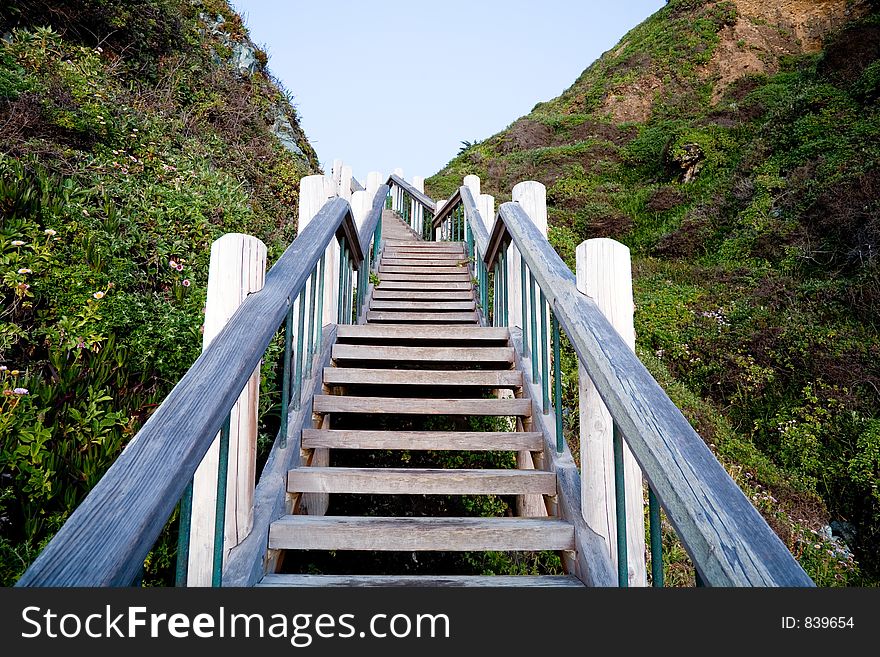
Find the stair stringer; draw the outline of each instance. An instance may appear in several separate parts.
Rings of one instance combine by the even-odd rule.
[[[576,551],[573,565],[570,559],[562,559],[568,570],[573,566],[573,574],[587,586],[602,587],[614,587],[618,586],[616,574],[605,539],[590,528],[584,519],[581,509],[581,477],[568,446],[564,442],[562,454],[556,452],[556,427],[552,415],[540,413],[542,392],[539,386],[532,383],[523,362],[522,353],[522,334],[520,328],[510,327],[510,343],[514,348],[514,366],[523,373],[522,397],[532,400],[534,411],[532,415],[533,430],[541,432],[544,436],[543,469],[555,473],[557,477],[557,493],[556,516],[574,525]]]
[[[337,324],[324,326],[320,353],[315,357],[311,378],[303,382],[304,393],[299,410],[294,410],[292,404],[288,416],[287,447],[281,447],[279,438],[276,439],[262,472],[254,493],[254,523],[250,534],[227,554],[224,562],[222,586],[227,587],[250,587],[255,585],[268,573],[276,572],[283,551],[268,549],[269,528],[272,522],[292,513],[297,496],[287,493],[288,471],[302,465],[301,438],[303,428],[313,428],[313,416],[312,412],[314,395],[322,393],[324,367],[329,366],[333,346],[336,342]]]

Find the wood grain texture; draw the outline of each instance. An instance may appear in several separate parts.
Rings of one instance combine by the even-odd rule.
[[[408,290],[429,291],[472,290],[473,286],[470,281],[464,282],[416,281],[404,281],[382,280],[380,276],[380,283],[376,290]]]
[[[531,418],[532,429],[539,431],[544,442],[543,457],[543,468],[557,474],[556,514],[573,525],[575,529],[576,545],[574,564],[576,569],[567,572],[575,572],[581,581],[591,587],[617,587],[617,579],[605,540],[585,523],[581,507],[581,482],[580,475],[569,448],[564,441],[562,453],[556,452],[556,428],[554,414],[535,413]],[[511,341],[515,354],[515,366],[518,371],[525,371],[525,363],[522,357],[522,332],[518,329],[511,329]],[[524,398],[541,403],[542,393],[540,385],[531,383],[529,376],[524,376],[524,384],[520,392]]]
[[[508,450],[528,450],[535,451],[543,449],[543,435],[537,432],[483,432],[381,431],[351,430],[318,430],[304,429],[302,433],[303,447],[323,447],[337,449],[357,449],[458,450],[481,451]]]
[[[384,260],[379,269],[379,273],[380,277],[386,274],[419,274],[429,276],[448,274],[458,274],[467,273],[468,269],[465,265],[447,266],[441,266],[439,265],[430,267],[420,266],[393,266],[385,265]]]
[[[386,184],[390,186],[395,185],[407,192],[412,198],[430,212],[435,212],[435,204],[433,200],[401,177],[391,173]]]
[[[518,387],[522,385],[522,374],[515,370],[475,370],[471,371],[455,370],[414,370],[336,367],[329,367],[324,369],[324,383],[328,385],[382,385],[480,387],[493,389]]]
[[[699,436],[591,300],[577,291],[575,277],[516,203],[504,203],[495,222],[486,260],[491,269],[501,246],[512,238],[534,275],[621,432],[705,581],[712,586],[813,586],[813,582],[722,467]]]
[[[373,550],[378,551],[446,551],[496,550],[509,551],[569,550],[574,548],[574,528],[566,522],[552,519],[397,517],[286,516],[272,524],[269,541],[270,547],[293,549]]]
[[[479,399],[415,398],[360,397],[328,395],[319,395],[314,398],[314,409],[316,413],[363,413],[386,414],[447,415],[500,416],[530,416],[532,412],[530,400],[520,399]]]
[[[475,362],[486,362],[509,363],[513,361],[513,349],[509,347],[430,347],[408,346],[390,346],[347,344],[336,344],[333,349],[333,360],[362,360],[391,361],[395,363],[411,361],[456,362],[470,363]]]
[[[617,568],[617,529],[614,456],[613,451],[613,420],[584,368],[579,365],[579,417],[584,419],[580,425],[581,463],[591,464],[582,470],[582,506],[587,521],[608,543],[612,560]],[[594,301],[627,345],[635,351],[634,312],[630,256],[628,247],[609,239],[583,241],[576,249],[577,288]],[[625,493],[628,580],[631,587],[647,585],[645,533],[645,495],[642,472],[627,445],[623,445],[623,465]]]
[[[19,586],[128,586],[139,573],[143,563],[229,411],[262,358],[267,345],[287,313],[288,298],[298,294],[330,240],[339,232],[356,231],[347,202],[332,198],[272,267],[260,292],[248,296],[223,329],[200,356],[18,582]]]
[[[361,253],[367,253],[376,227],[381,220],[388,189],[387,185],[380,185],[377,189],[370,208],[363,223],[360,228],[359,235],[359,243]]]
[[[301,464],[301,433],[311,429],[313,395],[321,393],[321,373],[323,366],[329,363],[331,348],[335,338],[336,325],[329,325],[323,329],[322,350],[316,359],[317,365],[310,380],[304,383],[303,401],[299,412],[291,408],[288,418],[288,441],[286,447],[282,447],[277,436],[262,471],[254,493],[254,521],[252,531],[244,541],[229,552],[224,565],[223,587],[249,587],[259,581],[270,568],[270,557],[268,545],[269,528],[272,522],[292,512],[291,497],[287,494],[286,479],[289,470]]]
[[[373,300],[385,301],[386,300],[407,300],[418,301],[422,300],[445,301],[464,301],[473,299],[473,293],[467,290],[457,291],[430,291],[384,290],[374,289],[372,296]]]
[[[556,491],[555,474],[536,470],[472,469],[392,468],[311,467],[300,467],[289,471],[288,478],[288,492],[313,493],[461,495],[483,495],[487,494],[508,495],[528,494],[555,495]]]
[[[433,283],[446,282],[468,282],[472,280],[470,274],[466,272],[458,274],[451,273],[437,274],[401,273],[380,273],[380,285],[385,281],[398,281],[421,282]]]
[[[255,237],[233,233],[224,235],[212,244],[203,336],[203,349],[209,345],[248,295],[258,291],[264,284],[267,251],[265,244]],[[252,528],[258,424],[260,371],[256,369],[230,412],[227,483],[224,530],[224,553],[244,539]],[[214,545],[220,447],[217,435],[197,469],[193,479],[192,508],[187,575],[187,586],[210,586],[214,562]]]
[[[473,312],[454,313],[411,312],[407,313],[388,311],[373,311],[371,310],[367,312],[367,322],[404,323],[409,322],[433,324],[451,324],[456,323],[477,324],[477,314]]]
[[[472,311],[476,309],[476,304],[474,300],[466,301],[455,301],[437,300],[423,301],[401,300],[373,300],[370,304],[370,309],[380,311],[429,312],[464,311]]]
[[[400,327],[396,326],[362,325],[340,325],[338,329],[338,341],[352,341],[362,339],[375,340],[379,339],[398,340],[421,340],[440,341],[444,340],[467,341],[479,341],[506,342],[510,336],[508,329],[504,327],[459,327],[437,326]]]
[[[394,575],[388,576],[366,575],[321,575],[299,574],[272,574],[266,576],[256,585],[260,587],[290,587],[294,588],[333,587],[501,587],[509,588],[584,587],[576,577],[564,575],[479,576],[440,576]]]

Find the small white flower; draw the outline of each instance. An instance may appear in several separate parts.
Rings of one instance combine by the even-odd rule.
[[[16,247],[20,246],[24,246],[26,244],[24,241],[20,240],[13,240],[11,243],[12,246],[16,246]]]
[[[57,231],[56,231],[52,229],[46,229],[43,233],[49,236],[53,236],[57,234]]]

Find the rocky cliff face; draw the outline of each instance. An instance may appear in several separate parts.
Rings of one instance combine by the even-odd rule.
[[[812,575],[822,584],[878,582],[877,542],[880,535],[880,400],[879,339],[874,318],[880,309],[880,128],[880,13],[876,2],[837,0],[672,0],[662,9],[628,34],[557,98],[544,102],[497,134],[465,150],[425,184],[429,195],[446,198],[466,173],[481,175],[484,190],[504,202],[516,182],[531,178],[547,185],[551,243],[572,266],[576,243],[592,237],[614,237],[632,247],[639,354]],[[861,569],[845,556],[840,539],[854,547]],[[847,537],[831,535],[830,521],[847,528]]]

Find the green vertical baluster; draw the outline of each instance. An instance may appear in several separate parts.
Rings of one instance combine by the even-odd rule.
[[[310,291],[309,310],[310,315],[308,326],[308,338],[306,342],[306,357],[305,378],[308,379],[311,375],[314,350],[314,342],[313,338],[315,329],[315,306],[317,290],[317,267],[311,277]]]
[[[315,342],[316,341],[315,352],[319,351],[322,343],[323,333],[323,315],[324,293],[325,271],[325,254],[322,254],[319,264],[320,269],[319,278],[318,302],[317,315],[317,326]]]
[[[379,253],[381,238],[382,224],[382,220],[380,216],[380,220],[377,224],[373,242],[373,253],[372,262],[373,266],[378,266],[379,258]]]
[[[185,587],[188,573],[188,560],[191,522],[193,485],[191,480],[187,485],[184,491],[179,504],[179,520],[176,562],[175,587]]]
[[[528,327],[529,323],[527,319],[528,315],[528,298],[526,292],[526,267],[524,258],[520,252],[520,270],[521,278],[520,282],[522,313],[522,341],[523,355],[528,357],[530,353],[529,344],[529,332]]]
[[[224,545],[226,498],[229,455],[230,418],[228,414],[220,433],[217,493],[215,512],[214,542],[213,551],[212,587],[222,587],[222,576]]]
[[[650,543],[652,570],[652,582],[654,587],[664,587],[664,577],[662,555],[662,544],[661,523],[660,506],[653,489],[649,485],[649,515]]]
[[[300,410],[302,383],[303,357],[303,346],[305,323],[305,289],[303,289],[298,298],[298,316],[297,345],[295,355],[296,361],[294,371],[294,376],[292,400],[294,410]]]
[[[538,383],[538,356],[537,333],[536,305],[535,300],[535,283],[533,274],[529,271],[529,318],[531,338],[531,353],[530,357],[532,374],[532,384]]]
[[[343,324],[342,320],[344,316],[343,302],[344,296],[344,272],[345,272],[343,264],[347,257],[347,248],[345,240],[343,239],[340,244],[339,274],[338,278],[337,319],[337,324]]]
[[[494,284],[493,287],[493,310],[492,314],[493,322],[493,326],[500,326],[498,311],[499,307],[500,288],[499,267],[497,259],[496,261],[493,279]]]
[[[561,372],[560,351],[561,349],[559,324],[555,315],[552,311],[550,315],[551,319],[553,338],[553,368],[554,390],[554,402],[556,433],[556,447],[557,453],[562,453],[564,442],[562,408],[562,389]]]
[[[501,260],[502,294],[501,304],[502,326],[508,326],[508,282],[507,259],[507,255],[506,250],[502,253]]]
[[[694,571],[695,579],[695,583],[696,587],[700,587],[701,588],[706,586],[705,582],[704,581],[700,575],[699,571],[695,568]]]
[[[541,370],[542,392],[542,411],[545,415],[549,413],[549,374],[548,353],[547,308],[546,299],[543,290],[539,290],[540,311],[541,315]]]
[[[489,299],[488,288],[489,290],[489,280],[488,269],[484,261],[481,260],[481,266],[483,274],[483,281],[482,285],[483,289],[483,294],[484,308],[485,310],[487,323],[488,323],[489,313],[488,303]]]
[[[282,390],[281,398],[280,443],[281,447],[286,447],[287,443],[287,433],[288,429],[287,425],[290,396],[290,373],[292,356],[291,352],[292,344],[293,320],[293,309],[294,305],[292,301],[288,300],[289,306],[285,323],[285,347],[284,352]]]
[[[628,587],[628,562],[626,529],[625,484],[623,458],[623,443],[615,421],[613,425],[613,450],[615,485],[615,496],[617,533],[618,581],[619,587]]]

